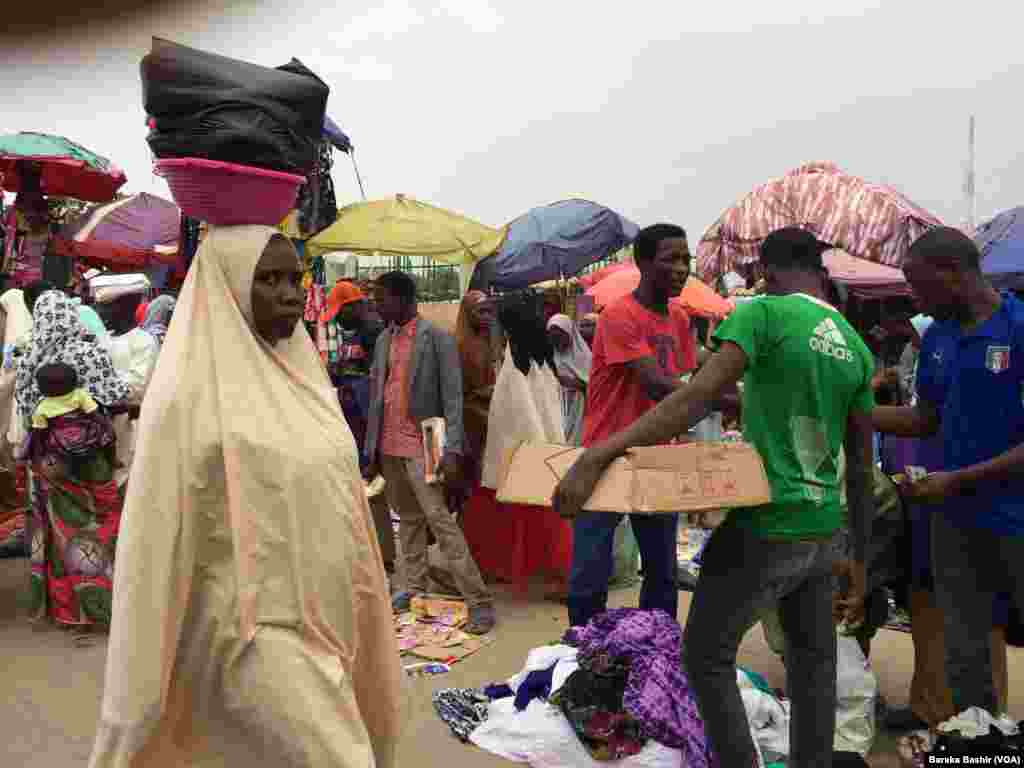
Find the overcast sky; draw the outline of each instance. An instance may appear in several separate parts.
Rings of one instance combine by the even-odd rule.
[[[51,35],[3,40],[0,74],[0,131],[33,130],[62,134],[115,161],[129,174],[126,190],[167,194],[165,184],[151,175],[138,70],[152,35],[273,67],[296,55],[332,87],[327,110],[353,140],[370,198],[405,193],[499,226],[537,204],[580,195],[613,207],[642,225],[665,219],[685,226],[695,241],[730,203],[753,187],[806,161],[829,160],[866,179],[892,184],[952,225],[964,219],[963,184],[968,116],[978,119],[977,191],[980,216],[1024,203],[1021,85],[1024,80],[1024,3],[991,0],[947,4],[909,0],[722,0],[704,3],[643,0],[609,3],[556,0],[355,0],[334,4],[311,0],[187,4]],[[350,163],[339,154],[334,176],[341,205],[359,197]]]

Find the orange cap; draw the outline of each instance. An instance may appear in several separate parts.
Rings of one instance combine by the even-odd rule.
[[[334,319],[344,306],[365,299],[365,295],[362,290],[350,282],[346,281],[338,281],[328,296],[326,308],[321,315],[321,322],[329,322]]]

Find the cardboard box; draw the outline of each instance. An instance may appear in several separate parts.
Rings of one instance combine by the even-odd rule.
[[[695,512],[762,505],[771,502],[771,491],[761,458],[750,444],[739,442],[695,442],[677,445],[636,448],[612,464],[604,474],[585,508],[590,511],[644,514]],[[497,496],[499,502],[550,507],[554,489],[583,451],[565,446],[537,443],[523,443],[509,453],[504,464]]]

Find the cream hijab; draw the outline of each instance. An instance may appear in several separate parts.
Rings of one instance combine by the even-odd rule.
[[[242,724],[258,746],[268,723],[288,723],[288,711],[314,712],[313,724],[293,729],[310,765],[392,767],[399,726],[401,675],[385,573],[362,482],[355,443],[307,332],[299,325],[292,337],[272,348],[252,331],[251,285],[259,257],[276,230],[268,227],[211,228],[188,275],[142,408],[137,446],[119,534],[105,692],[92,767],[130,768],[217,764],[218,746],[231,740],[217,726],[217,702],[237,702],[225,711],[259,716],[236,703],[251,695],[243,681],[260,657],[263,638],[285,638],[299,650],[281,669],[288,683],[282,691],[256,675],[270,691],[266,711],[285,714]],[[337,670],[319,676],[309,670]]]

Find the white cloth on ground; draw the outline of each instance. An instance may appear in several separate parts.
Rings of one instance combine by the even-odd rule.
[[[519,687],[531,672],[546,670],[557,664],[552,679],[551,694],[560,689],[570,674],[578,668],[577,658],[578,650],[570,646],[560,644],[551,646],[544,646],[530,650],[523,670],[508,680],[507,684],[512,689],[514,693],[518,693]]]
[[[488,709],[488,719],[471,734],[470,741],[482,749],[510,761],[527,763],[535,768],[604,768],[610,764],[595,760],[587,751],[560,709],[536,698],[521,712],[515,709],[513,696],[492,702]],[[509,687],[516,691],[530,672],[550,668],[551,664],[556,664],[552,679],[551,695],[555,694],[578,667],[576,649],[563,645],[537,647],[529,652],[523,670],[508,680]],[[652,740],[638,754],[614,763],[617,768],[687,768],[682,759],[682,753]],[[780,716],[769,702],[757,702],[757,712],[763,714],[758,721],[766,724],[758,731],[751,723],[751,735],[758,748],[759,768],[764,768],[761,743],[775,744],[777,740],[771,718]],[[752,683],[742,671],[738,670],[738,681],[744,694],[753,689]],[[788,743],[788,717],[783,725]]]
[[[1018,726],[1012,719],[1006,716],[997,718],[985,710],[977,707],[973,707],[938,725],[937,730],[942,733],[951,733],[959,731],[962,737],[972,739],[988,734],[993,726],[1004,735],[1013,736],[1018,734]]]
[[[586,750],[562,712],[557,708],[541,700],[532,700],[523,712],[516,711],[513,697],[491,702],[487,720],[476,729],[470,737],[472,743],[493,754],[514,762],[527,763],[535,768],[605,768],[610,764],[597,761]],[[615,763],[616,768],[684,768],[681,752],[650,740],[640,753]]]

